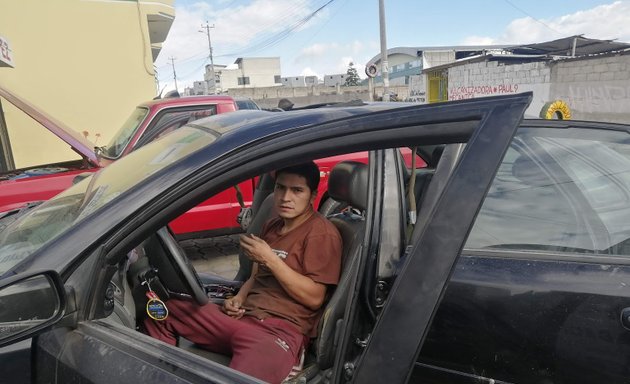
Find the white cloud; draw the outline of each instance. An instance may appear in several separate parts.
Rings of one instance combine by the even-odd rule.
[[[374,51],[373,47],[379,45],[372,42],[364,42],[354,41],[350,43],[342,44],[334,42],[330,43],[316,43],[302,49],[300,53],[292,62],[290,68],[283,68],[283,75],[291,75],[295,73],[310,71],[315,72],[312,68],[317,68],[317,74],[320,78],[324,75],[346,73],[349,63],[352,61],[360,76],[365,77],[363,69],[367,61],[371,59]],[[364,59],[356,59],[360,57]]]
[[[305,67],[300,74],[300,76],[317,76],[319,79],[322,76],[311,68],[309,67]]]
[[[630,13],[630,1],[617,1],[610,4],[600,5],[588,10],[580,11],[555,18],[536,20],[530,17],[515,19],[507,26],[502,34],[496,38],[476,36],[468,36],[461,44],[517,44],[547,41],[574,35],[583,35],[588,38],[605,39],[617,39],[622,42],[630,42],[630,24],[628,17]]]
[[[185,5],[176,5],[176,17],[156,63],[162,82],[172,80],[172,73],[170,57],[175,57],[178,77],[184,85],[189,85],[194,80],[201,80],[203,76],[203,67],[208,61],[209,51],[207,33],[202,27],[206,22],[213,26],[210,30],[214,61],[217,64],[226,64],[226,57],[240,56],[244,48],[244,56],[255,56],[271,44],[277,42],[278,34],[296,21],[304,18],[315,10],[310,0],[297,0],[293,2],[279,2],[275,0],[252,0],[244,5],[226,6],[225,2],[219,2],[214,5],[202,1]],[[323,10],[297,30],[302,30],[316,24],[326,17],[326,10]]]

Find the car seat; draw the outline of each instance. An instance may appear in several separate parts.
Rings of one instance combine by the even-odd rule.
[[[346,203],[353,208],[329,217],[340,233],[343,242],[340,280],[324,307],[318,326],[318,336],[311,342],[304,369],[294,377],[290,381],[301,381],[308,380],[323,371],[331,372],[334,362],[336,351],[339,346],[341,331],[345,324],[344,314],[350,293],[351,284],[357,272],[360,260],[361,246],[365,233],[365,219],[363,213],[367,207],[368,193],[368,168],[367,164],[351,161],[344,161],[335,165],[331,171],[329,179],[328,190],[330,197],[338,201]]]

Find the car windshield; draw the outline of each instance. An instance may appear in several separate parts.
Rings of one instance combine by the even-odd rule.
[[[132,153],[121,161],[117,161],[106,168],[70,188],[26,214],[0,232],[0,276],[8,270],[85,218],[154,173],[192,153],[216,140],[216,136],[194,127],[183,127]]]
[[[252,101],[253,100],[245,99],[236,99],[235,101],[239,110],[249,109],[254,110],[258,110],[260,109],[257,104]]]
[[[118,158],[130,141],[140,125],[147,115],[149,111],[147,108],[139,107],[133,111],[131,115],[122,126],[107,145],[102,153],[102,155],[108,158]]]

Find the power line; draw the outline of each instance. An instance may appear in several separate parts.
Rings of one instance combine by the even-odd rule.
[[[240,56],[246,53],[254,52],[271,47],[277,44],[288,37],[291,33],[308,22],[326,7],[336,0],[330,0],[306,16],[300,19],[293,24],[281,31],[269,37],[258,43],[253,44],[238,51],[219,55],[216,57]]]
[[[260,41],[254,42],[239,51],[218,55],[213,55],[213,57],[222,57],[239,56],[249,52],[255,52],[268,47],[274,46],[289,36],[291,32],[300,27],[306,23],[327,6],[335,0],[330,0],[316,10],[303,17],[292,25],[275,34]],[[288,24],[288,20],[294,18],[297,12],[293,11],[286,14],[272,24],[261,25],[260,30],[265,30],[274,29],[273,27],[277,25],[284,25]],[[200,51],[188,57],[179,60],[180,65],[187,62],[201,60],[206,53]],[[297,10],[306,9],[307,1],[297,2],[298,5],[291,8]],[[167,63],[157,68],[166,69]],[[230,4],[237,2],[233,1]]]
[[[552,28],[548,25],[535,17],[531,15],[527,12],[520,8],[514,4],[509,0],[504,0],[505,2],[522,13],[529,17],[538,23],[542,25],[553,32],[557,33],[558,35],[562,35],[562,33]]]

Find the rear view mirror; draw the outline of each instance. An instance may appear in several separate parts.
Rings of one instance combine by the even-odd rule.
[[[37,332],[53,324],[62,317],[65,304],[65,296],[63,290],[63,286],[57,273],[50,271],[33,275],[22,276],[18,275],[0,282],[0,347],[5,345],[34,336]]]

